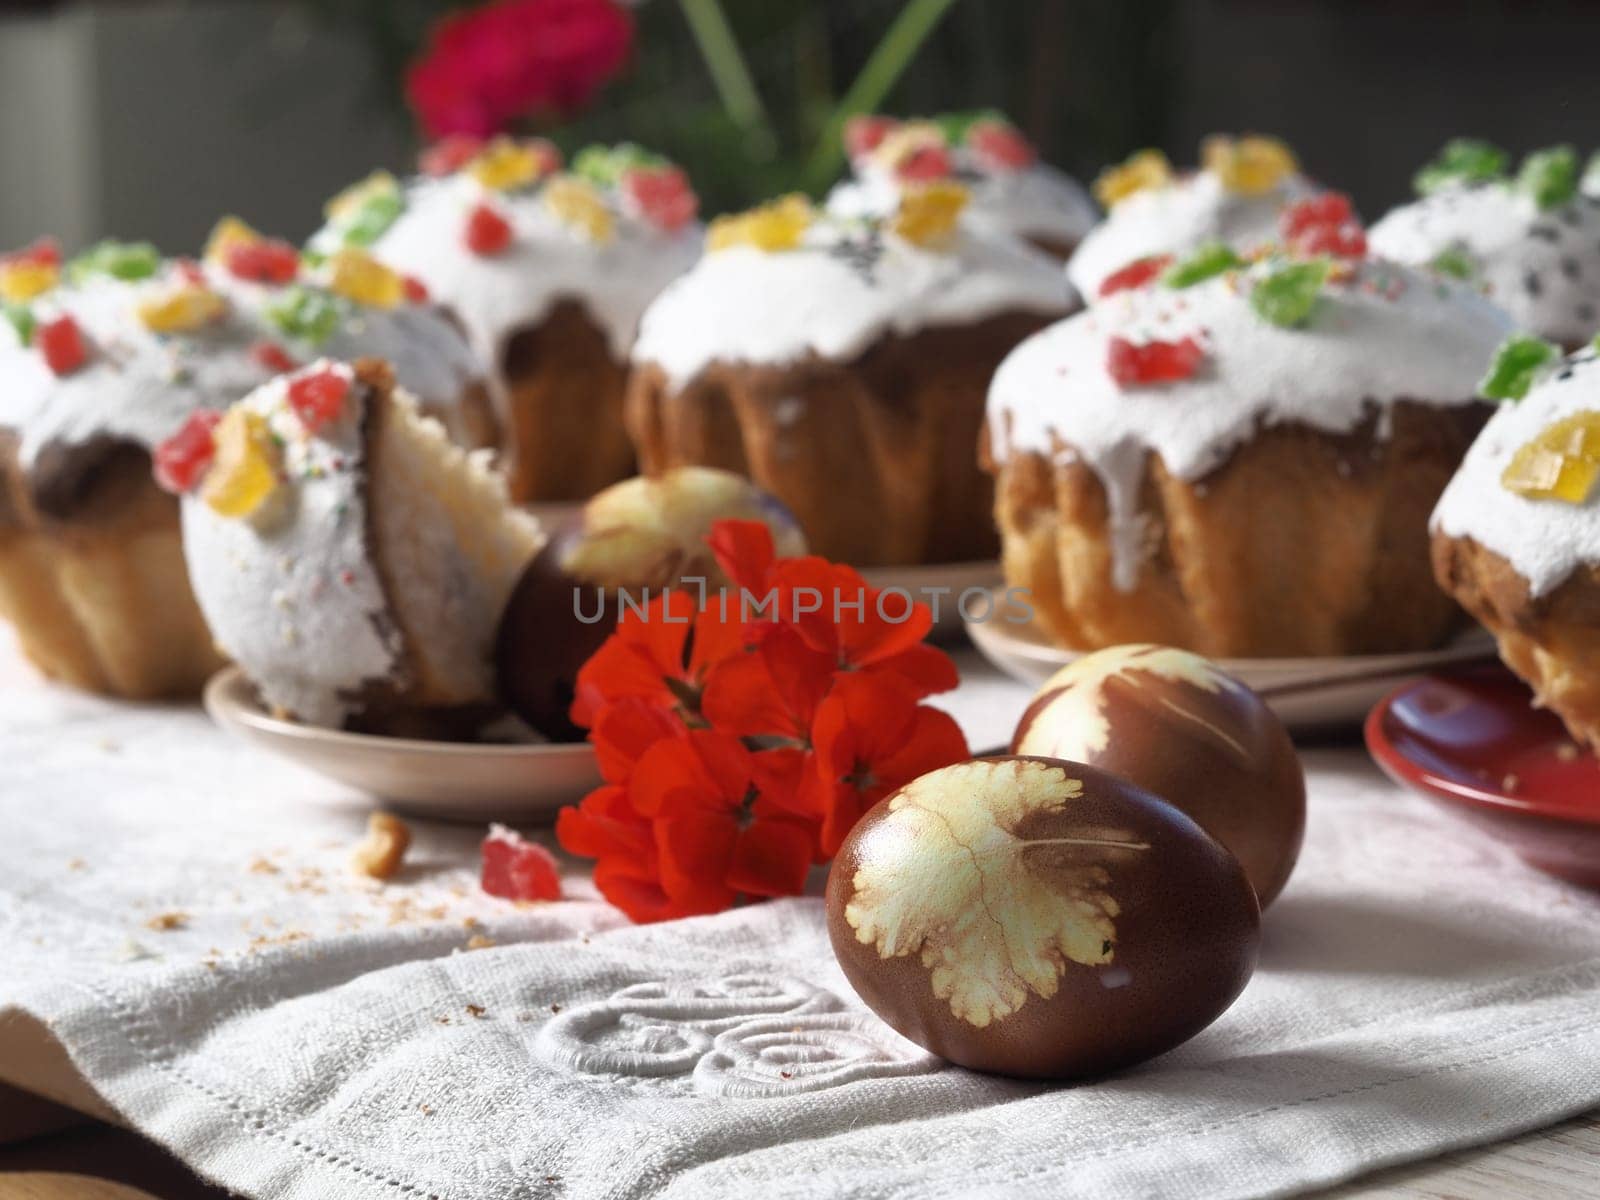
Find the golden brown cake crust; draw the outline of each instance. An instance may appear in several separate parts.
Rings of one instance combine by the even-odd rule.
[[[1138,502],[1147,525],[1144,559],[1131,592],[1114,587],[1106,492],[1096,473],[1062,446],[1054,459],[1037,452],[1021,453],[997,465],[996,513],[1007,585],[1029,589],[1038,624],[1063,645],[1086,650],[1127,642],[1159,642],[1215,657],[1310,656],[1394,652],[1437,646],[1458,626],[1459,612],[1431,581],[1427,525],[1433,506],[1489,412],[1485,404],[1442,409],[1402,400],[1389,411],[1387,436],[1380,437],[1375,414],[1350,434],[1334,435],[1295,425],[1261,430],[1217,469],[1193,483],[1174,478],[1156,454],[1149,455]]]
[[[644,472],[652,474],[685,464],[716,467],[743,473],[784,501],[797,516],[815,553],[861,566],[969,561],[991,557],[997,545],[991,517],[992,484],[978,466],[976,449],[989,380],[1005,353],[1051,320],[1034,314],[1008,313],[971,325],[929,328],[910,336],[885,336],[854,361],[841,363],[815,357],[782,366],[714,361],[676,392],[659,366],[638,367],[629,386],[626,417]]]
[[[1470,538],[1435,533],[1432,544],[1433,569],[1439,584],[1497,637],[1501,657],[1511,669],[1534,689],[1538,703],[1559,715],[1576,741],[1600,754],[1600,566],[1581,567],[1547,595],[1532,597],[1528,582],[1505,558]]]

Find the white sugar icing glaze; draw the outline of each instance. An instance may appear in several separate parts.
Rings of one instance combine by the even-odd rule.
[[[1600,496],[1580,505],[1519,495],[1503,486],[1500,477],[1516,452],[1555,422],[1583,411],[1600,412],[1600,363],[1591,347],[1563,361],[1537,383],[1520,402],[1503,405],[1483,430],[1441,498],[1432,519],[1432,530],[1445,536],[1470,538],[1502,557],[1527,580],[1533,598],[1549,594],[1580,567],[1600,565]]]
[[[1279,217],[1283,209],[1322,190],[1301,175],[1290,174],[1265,193],[1247,195],[1227,189],[1213,170],[1200,169],[1179,177],[1164,186],[1139,190],[1115,205],[1103,221],[1087,234],[1069,261],[1067,269],[1071,281],[1091,304],[1104,278],[1139,258],[1162,254],[1183,255],[1206,242],[1221,241],[1245,253],[1279,239]]]
[[[551,212],[543,200],[543,187],[504,194],[484,186],[466,173],[441,178],[417,178],[404,187],[404,211],[372,246],[372,252],[392,267],[421,279],[434,298],[456,314],[481,361],[498,377],[506,345],[516,332],[538,324],[561,300],[579,300],[605,334],[616,361],[626,361],[644,311],[665,285],[688,269],[699,257],[704,230],[693,223],[673,233],[663,232],[622,209],[614,196],[606,196],[616,225],[612,239],[596,243]],[[479,203],[488,204],[513,226],[514,239],[504,252],[487,257],[471,252],[463,240],[469,214]],[[330,226],[312,239],[312,249],[331,250],[339,245],[339,236]]]
[[[266,319],[263,309],[280,290],[239,283],[207,267],[208,282],[231,302],[224,316],[192,332],[161,335],[148,330],[135,313],[139,299],[172,285],[170,264],[149,281],[125,282],[101,275],[48,293],[33,303],[41,323],[68,313],[80,325],[91,351],[85,366],[61,378],[52,373],[37,350],[23,345],[9,322],[0,321],[0,426],[20,434],[19,460],[26,469],[50,443],[77,444],[104,435],[151,447],[168,436],[198,407],[225,408],[275,374],[251,356],[251,347],[260,340],[275,341],[297,360],[310,360],[319,350],[344,357],[372,356],[391,360],[403,385],[415,391],[431,409],[448,414],[481,371],[456,329],[435,308],[413,304],[389,311],[351,306],[349,317],[320,349],[288,337]]]
[[[1070,307],[1071,291],[1056,262],[1019,239],[962,226],[946,247],[922,248],[872,223],[820,216],[794,250],[769,252],[742,244],[706,255],[695,268],[667,288],[644,316],[633,360],[662,367],[674,388],[683,386],[712,361],[785,365],[813,355],[833,361],[850,361],[887,333],[911,335],[929,327],[976,322],[1009,311],[1062,314]]]
[[[394,679],[402,668],[403,638],[388,617],[383,584],[370,550],[367,496],[368,466],[363,389],[353,386],[338,418],[310,437],[287,403],[288,378],[269,382],[239,403],[264,417],[283,443],[283,483],[261,522],[221,516],[193,494],[181,503],[185,554],[196,599],[221,650],[255,681],[265,703],[288,710],[307,723],[337,728],[357,708],[362,687]],[[352,380],[354,374],[345,364],[317,363]]]
[[[1403,263],[1426,265],[1447,249],[1465,252],[1476,268],[1472,281],[1511,315],[1518,327],[1570,346],[1593,335],[1600,326],[1600,199],[1584,195],[1544,212],[1531,198],[1503,180],[1472,186],[1451,185],[1392,211],[1371,228],[1368,241],[1374,253]]]
[[[1084,187],[1069,175],[1043,162],[1015,171],[988,171],[957,154],[957,178],[971,189],[971,201],[964,215],[974,226],[1016,236],[1071,243],[1080,241],[1098,220],[1098,210]],[[829,210],[843,217],[882,217],[893,213],[899,204],[902,189],[891,174],[867,156],[854,163],[856,178],[839,183],[830,193],[827,203]]]
[[[1363,262],[1344,283],[1328,283],[1304,326],[1284,329],[1261,318],[1249,305],[1249,287],[1272,266],[1270,262],[1179,290],[1156,286],[1120,292],[1026,340],[1000,365],[987,403],[992,448],[998,461],[1033,450],[1060,462],[1080,459],[1096,472],[1108,497],[1115,584],[1126,591],[1136,586],[1144,530],[1137,500],[1149,453],[1159,455],[1166,469],[1181,480],[1198,481],[1262,428],[1292,422],[1330,433],[1348,433],[1376,413],[1381,437],[1388,408],[1400,398],[1443,407],[1468,403],[1509,324],[1503,313],[1470,289],[1391,264]],[[1120,387],[1105,369],[1110,339],[1175,341],[1190,335],[1199,340],[1207,354],[1196,376],[1173,384]]]

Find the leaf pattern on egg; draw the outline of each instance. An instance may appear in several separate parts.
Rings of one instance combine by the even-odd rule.
[[[853,876],[853,893],[844,914],[859,943],[874,946],[882,959],[916,955],[929,973],[932,989],[957,1018],[981,1029],[1017,1011],[1032,994],[1048,1000],[1071,963],[1097,967],[1113,961],[1117,937],[1115,920],[1121,909],[1110,891],[1109,862],[1149,847],[1124,830],[1085,827],[1073,836],[1023,837],[1018,831],[1030,817],[1063,813],[1084,794],[1082,781],[1068,777],[1060,765],[1026,760],[969,763],[970,787],[939,786],[943,772],[914,781],[895,796],[875,836],[902,841],[911,852],[864,861]]]

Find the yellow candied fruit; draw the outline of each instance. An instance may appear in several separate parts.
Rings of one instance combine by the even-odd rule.
[[[1586,503],[1600,479],[1600,411],[1584,411],[1555,422],[1518,450],[1501,475],[1502,485],[1512,491],[1534,499],[1552,499],[1575,505]]]
[[[946,182],[936,182],[908,188],[903,194],[898,211],[891,224],[892,232],[917,246],[930,247],[947,244],[954,234],[959,218],[969,201],[969,190],[961,184]]]
[[[1258,195],[1270,191],[1286,177],[1299,169],[1293,154],[1283,142],[1275,138],[1252,135],[1236,139],[1216,134],[1202,142],[1202,162],[1205,168],[1215,173],[1227,190],[1246,195]]]
[[[927,121],[909,121],[892,130],[872,153],[871,158],[885,169],[894,170],[909,161],[924,150],[945,150],[946,140],[944,132],[938,124]]]
[[[741,245],[748,245],[764,251],[775,252],[791,250],[797,247],[815,218],[809,198],[799,194],[789,194],[743,213],[722,216],[712,221],[707,234],[707,248],[713,252]]]
[[[328,289],[334,293],[367,307],[389,309],[397,307],[406,300],[404,278],[361,249],[346,248],[335,252],[328,260]]]
[[[236,249],[256,244],[263,240],[262,235],[241,219],[230,215],[219,220],[208,237],[203,254],[204,260],[214,263],[225,263],[229,255]]]
[[[1121,164],[1104,169],[1096,178],[1093,185],[1094,194],[1103,207],[1109,209],[1138,192],[1166,186],[1173,178],[1171,166],[1164,153],[1156,149],[1147,149],[1136,152]]]
[[[602,243],[609,241],[614,234],[614,219],[599,190],[591,183],[574,175],[564,174],[552,180],[545,188],[543,197],[546,207],[563,222],[576,229],[593,242]]]
[[[0,266],[0,300],[15,304],[24,304],[51,290],[59,283],[60,269],[52,263],[23,260],[17,260]]]
[[[384,194],[399,194],[400,182],[387,170],[377,170],[365,179],[348,187],[330,199],[325,207],[325,215],[331,222],[355,214],[376,196]]]
[[[280,450],[261,414],[236,406],[226,413],[213,432],[214,457],[199,494],[201,499],[218,514],[232,518],[245,518],[256,512],[278,488]]]
[[[509,191],[529,186],[538,180],[543,170],[543,159],[531,147],[512,138],[503,136],[495,139],[466,165],[466,171],[484,187],[499,191]]]
[[[185,283],[140,300],[135,313],[148,330],[160,334],[181,333],[196,330],[222,317],[227,310],[227,302],[220,294],[201,284]]]

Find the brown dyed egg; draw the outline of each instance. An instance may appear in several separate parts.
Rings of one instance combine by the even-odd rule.
[[[1280,893],[1298,860],[1305,824],[1305,790],[1302,766],[1283,723],[1252,690],[1205,658],[1180,649],[1129,644],[1089,654],[1061,670],[1042,687],[1018,724],[1010,751],[1088,763],[1122,777],[1183,811],[1239,858],[1264,908]]]
[[[845,841],[827,880],[827,920],[834,952],[851,985],[876,1013],[904,1036],[959,1066],[1023,1077],[1066,1078],[1098,1074],[1150,1058],[1186,1040],[1215,1020],[1239,994],[1254,971],[1260,918],[1255,895],[1238,861],[1181,812],[1117,777],[1081,764],[1034,757],[999,757],[967,761],[924,775],[873,806]]]
[[[581,740],[584,734],[568,717],[578,671],[616,627],[622,590],[640,598],[679,584],[716,590],[726,582],[705,540],[715,520],[730,518],[763,521],[771,529],[779,556],[805,554],[806,544],[795,519],[779,501],[739,475],[709,468],[687,467],[616,483],[588,500],[576,527],[557,532],[525,570],[504,610],[497,636],[495,662],[502,702],[532,726],[557,741]]]

